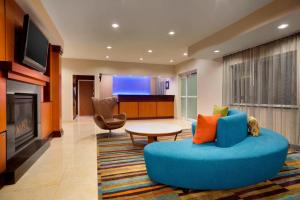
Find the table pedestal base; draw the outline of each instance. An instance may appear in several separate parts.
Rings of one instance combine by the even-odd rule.
[[[158,137],[156,136],[147,136],[148,140],[146,141],[149,143],[145,144],[141,143],[136,143],[134,140],[133,134],[129,133],[131,140],[133,145],[138,146],[144,146],[151,143],[156,142],[158,141]],[[174,140],[175,142],[177,138],[177,134],[176,133]]]

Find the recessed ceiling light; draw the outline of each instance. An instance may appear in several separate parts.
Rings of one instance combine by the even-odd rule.
[[[188,56],[188,53],[186,52],[182,54],[184,55],[182,56]]]
[[[152,53],[153,52],[150,48],[148,51],[148,53]]]
[[[108,49],[112,49],[112,47],[110,46],[105,47]]]
[[[167,34],[171,35],[175,35],[175,32],[173,31],[169,31],[169,33]]]
[[[288,24],[282,24],[277,27],[279,29],[284,29],[288,27],[290,25]]]
[[[105,56],[106,59],[109,59],[109,56]]]
[[[168,62],[173,63],[175,61],[172,59]]]
[[[116,29],[117,28],[119,28],[119,24],[115,23],[114,24],[113,22],[112,27]]]
[[[219,51],[221,50],[215,50],[212,52],[217,53],[221,52]]]
[[[140,61],[143,61],[143,58],[139,58]]]

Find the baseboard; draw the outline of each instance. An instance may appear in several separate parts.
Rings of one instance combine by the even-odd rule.
[[[53,137],[52,138],[58,137],[62,137],[64,132],[63,129],[61,129],[57,131],[53,131],[49,136],[49,138]]]
[[[0,190],[5,184],[5,180],[4,173],[0,173]]]

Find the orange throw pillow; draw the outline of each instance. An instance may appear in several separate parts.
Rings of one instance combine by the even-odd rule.
[[[216,137],[217,124],[218,120],[221,116],[221,114],[219,114],[211,116],[206,116],[199,114],[198,117],[196,129],[196,132],[193,138],[193,143],[198,144],[206,143],[207,142],[214,142]]]

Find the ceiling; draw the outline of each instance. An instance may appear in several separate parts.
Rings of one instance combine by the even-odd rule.
[[[50,0],[42,0],[42,2],[64,40],[64,57],[102,60],[106,60],[106,56],[110,56],[108,60],[131,62],[139,62],[161,64],[175,64],[190,59],[182,55],[190,45],[226,27],[271,2],[271,0],[159,0]],[[121,26],[117,29],[112,29],[112,23],[117,23]],[[167,34],[170,30],[175,31],[174,37]],[[151,48],[152,54],[146,51]],[[106,46],[110,46],[113,48],[108,50]],[[143,57],[143,62],[138,59]],[[174,63],[169,63],[172,58]],[[202,57],[206,53],[200,53]]]
[[[209,59],[215,59],[221,57],[243,50],[263,44],[269,42],[276,40],[300,31],[300,25],[299,21],[300,17],[300,10],[297,10],[283,17],[273,21],[258,28],[240,35],[232,39],[214,46],[204,49],[196,53],[195,57]],[[286,29],[281,30],[277,29],[278,24],[279,25],[286,22],[290,26]],[[212,53],[216,49],[220,50],[220,53]]]

